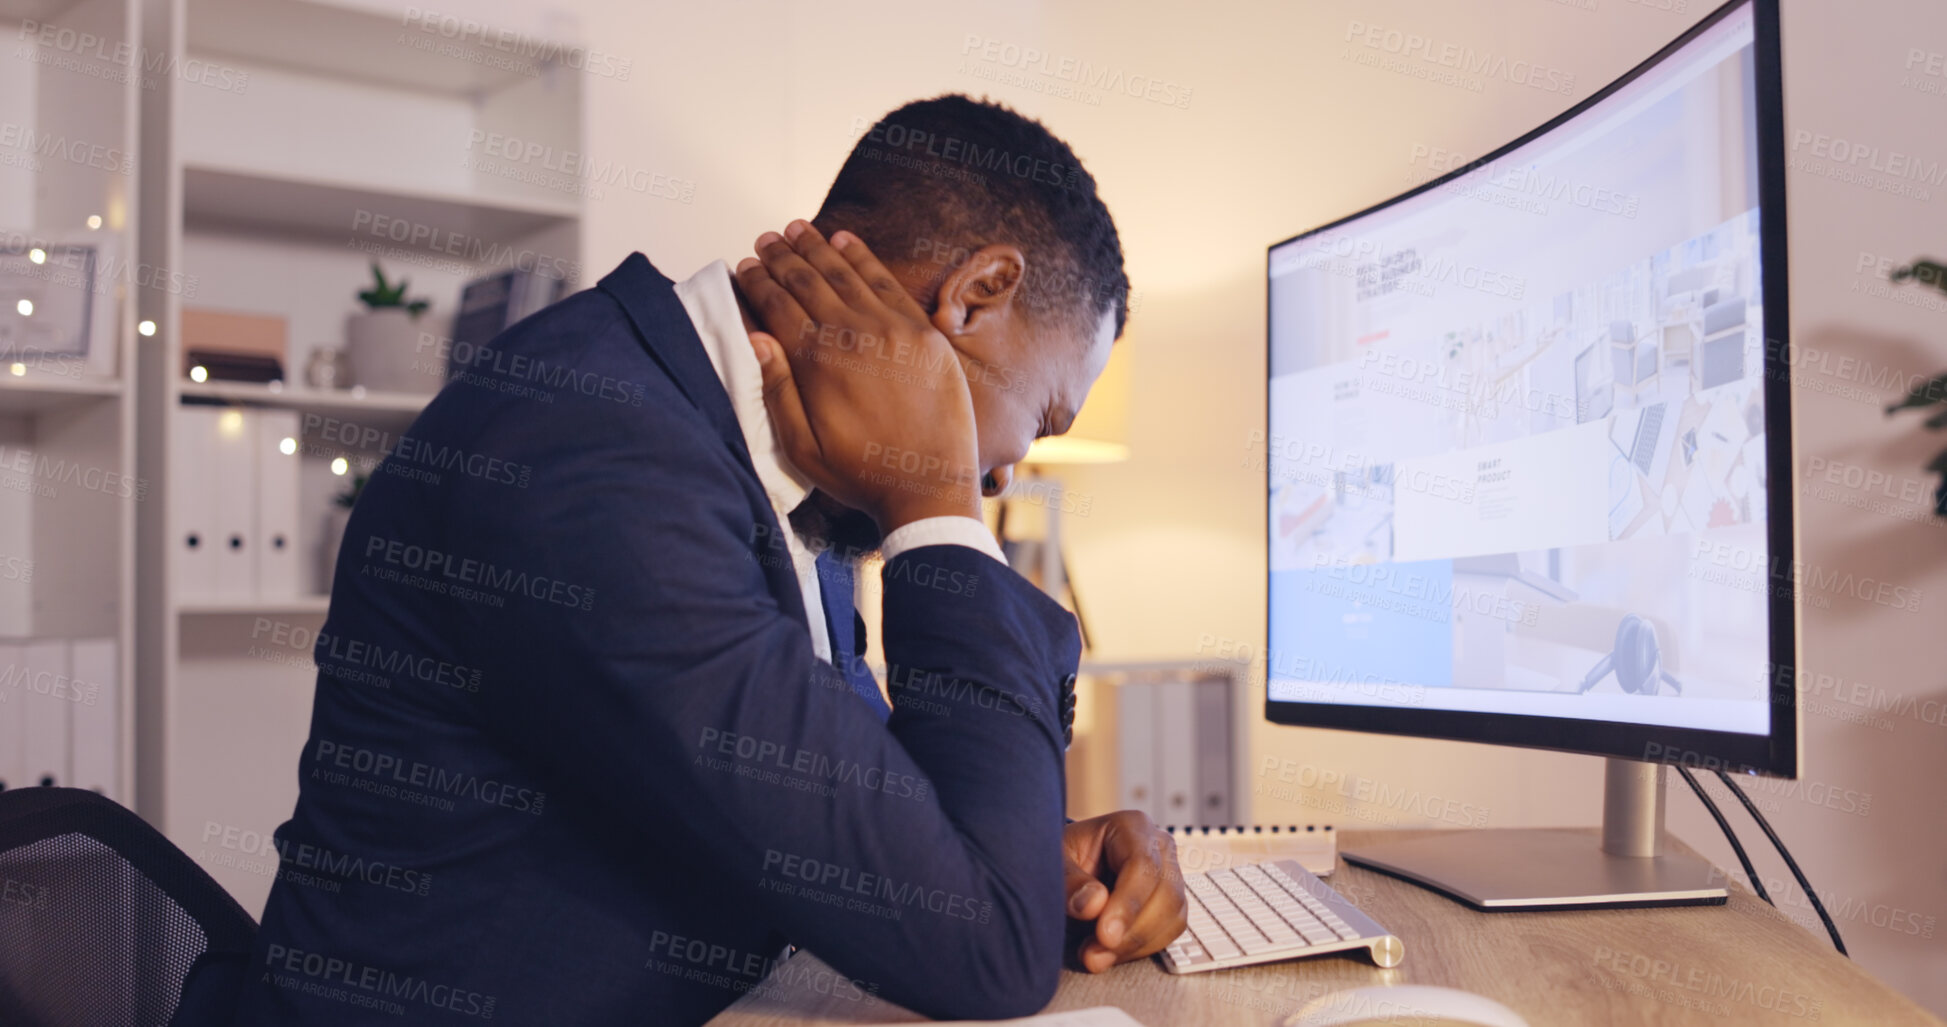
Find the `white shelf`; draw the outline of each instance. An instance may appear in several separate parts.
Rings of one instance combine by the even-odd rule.
[[[424,91],[461,95],[495,91],[535,79],[542,72],[542,57],[566,58],[572,43],[544,37],[537,27],[475,18],[487,25],[490,40],[511,32],[507,48],[425,31],[420,21],[408,23],[403,10],[387,11],[322,0],[188,0],[188,48],[316,73]],[[467,4],[428,7],[439,15],[462,15]],[[35,0],[0,0],[10,5]]]
[[[176,611],[182,616],[242,616],[323,614],[328,611],[329,595],[315,595],[276,599],[204,600],[178,602]]]
[[[274,389],[268,384],[243,382],[212,381],[202,383],[180,382],[181,397],[286,409],[347,419],[383,417],[409,419],[416,416],[433,397],[429,395],[388,392],[368,392],[358,396],[348,390],[322,390],[288,387]]]
[[[430,192],[407,192],[355,183],[299,178],[232,168],[187,165],[183,177],[184,219],[190,227],[223,228],[258,233],[319,238],[341,245],[354,235],[356,219],[375,210],[417,228],[428,227],[443,245],[462,235],[461,252],[418,247],[460,263],[474,263],[465,242],[476,240],[487,246],[579,220],[578,206],[571,202]],[[394,243],[382,236],[375,240],[406,249],[414,248],[410,239]]]
[[[14,22],[27,21],[46,22],[68,5],[69,0],[0,0],[0,22]]]
[[[15,376],[9,372],[6,361],[0,359],[0,414],[35,413],[85,403],[119,399],[123,392],[122,383],[116,379],[70,378],[30,373],[24,376]]]

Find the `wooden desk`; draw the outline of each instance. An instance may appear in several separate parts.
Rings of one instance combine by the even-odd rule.
[[[1941,1022],[1837,953],[1826,938],[1809,933],[1733,883],[1727,906],[1547,913],[1478,913],[1413,884],[1342,862],[1327,882],[1402,939],[1406,956],[1400,967],[1383,971],[1360,957],[1330,956],[1186,976],[1169,975],[1153,960],[1127,964],[1099,976],[1067,971],[1049,1010],[1120,1006],[1148,1027],[1274,1025],[1314,997],[1350,987],[1407,983],[1445,985],[1491,996],[1524,1016],[1533,1027],[1576,1024],[1715,1025],[1725,1023],[1935,1025]],[[785,1024],[899,1023],[923,1019],[899,1007],[848,991],[841,997],[817,994],[808,986],[778,985],[749,994],[710,1022],[710,1027],[773,1027]],[[825,968],[803,951],[775,972],[801,982],[820,978],[805,970]],[[1351,848],[1378,833],[1351,831],[1341,841]]]

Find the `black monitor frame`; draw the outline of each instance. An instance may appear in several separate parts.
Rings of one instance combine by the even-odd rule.
[[[1762,358],[1767,462],[1767,595],[1768,599],[1770,730],[1766,735],[1529,715],[1422,709],[1270,699],[1270,597],[1266,593],[1266,719],[1273,723],[1516,746],[1796,778],[1800,763],[1795,536],[1792,501],[1793,459],[1787,307],[1785,148],[1778,0],[1731,0],[1630,71],[1548,122],[1487,155],[1388,200],[1266,247],[1266,438],[1270,438],[1270,262],[1272,252],[1285,245],[1336,228],[1446,184],[1553,131],[1639,77],[1747,3],[1753,8],[1760,252],[1765,333]],[[1268,517],[1265,528],[1267,571],[1273,526]]]

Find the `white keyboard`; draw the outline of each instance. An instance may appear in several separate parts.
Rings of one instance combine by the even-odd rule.
[[[1189,928],[1160,955],[1168,972],[1191,973],[1366,948],[1377,966],[1396,967],[1404,956],[1400,940],[1364,914],[1294,860],[1280,860],[1185,875]]]

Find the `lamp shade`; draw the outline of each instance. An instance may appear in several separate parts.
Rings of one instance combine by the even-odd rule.
[[[1035,466],[1110,463],[1126,460],[1129,455],[1127,436],[1130,383],[1128,361],[1129,343],[1125,340],[1114,345],[1108,363],[1090,391],[1074,422],[1064,435],[1036,439],[1022,463]]]

